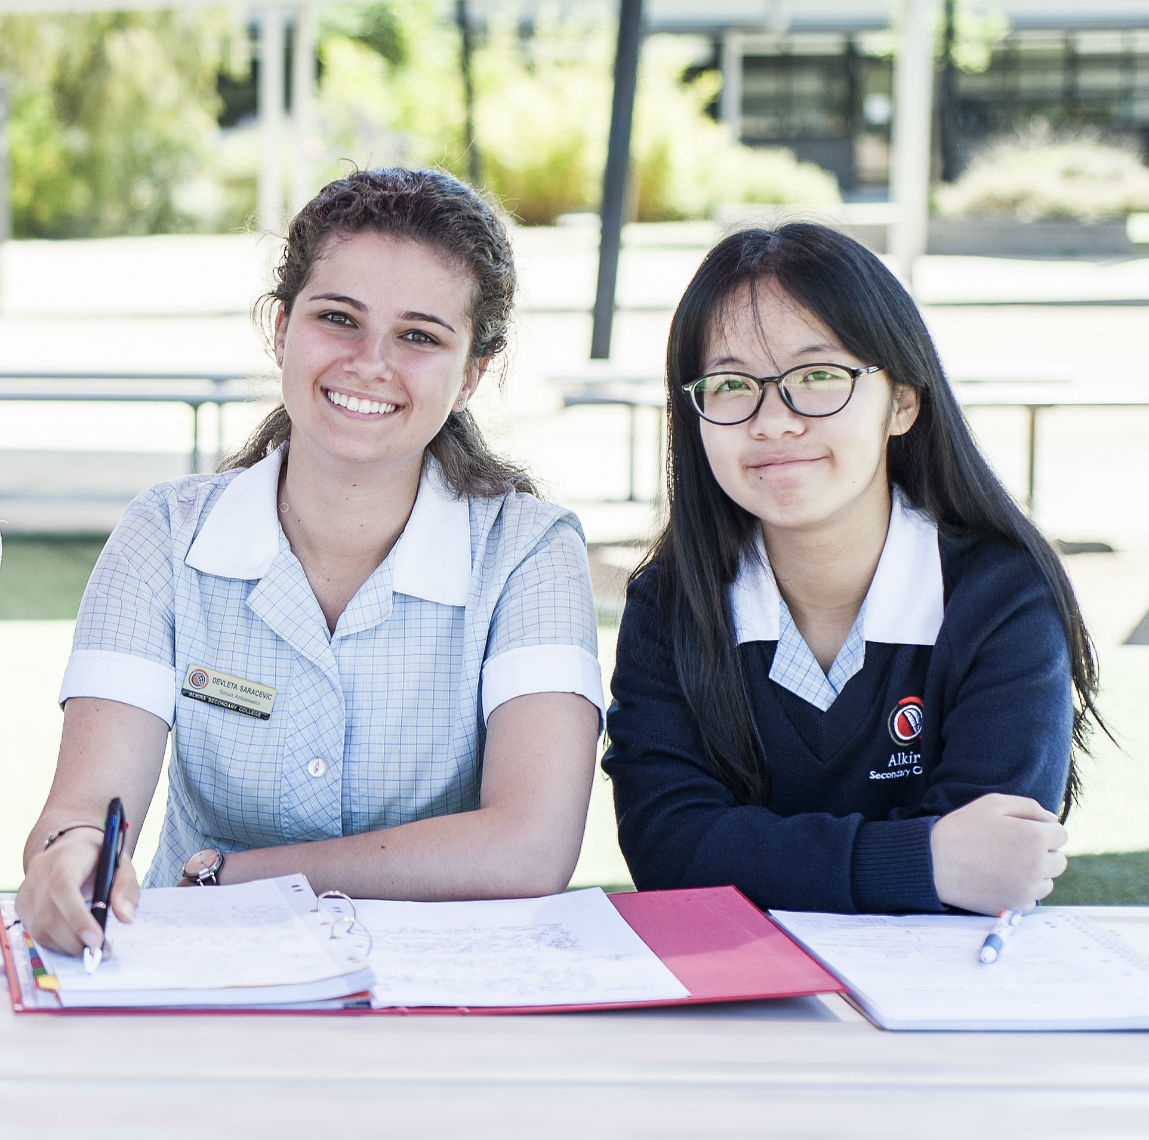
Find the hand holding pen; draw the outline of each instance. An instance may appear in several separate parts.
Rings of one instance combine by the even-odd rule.
[[[40,947],[79,957],[85,947],[102,948],[105,925],[93,914],[92,903],[102,891],[97,888],[96,873],[101,851],[110,843],[109,860],[112,882],[106,900],[120,922],[132,922],[140,890],[131,858],[121,857],[117,868],[116,857],[125,853],[127,823],[122,808],[120,831],[106,832],[104,815],[82,804],[72,803],[64,810],[55,811],[34,833],[25,851],[25,878],[18,891],[15,910],[25,930]]]
[[[121,799],[115,796],[108,805],[103,838],[100,849],[94,881],[91,914],[103,932],[106,927],[107,916],[115,874],[123,848],[127,824]],[[106,941],[102,940],[99,947],[84,946],[83,955],[84,966],[89,973],[94,972],[102,960]]]

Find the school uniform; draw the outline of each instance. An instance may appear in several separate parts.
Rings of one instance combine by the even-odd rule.
[[[1067,779],[1073,711],[1069,654],[1052,593],[1030,556],[1002,542],[944,533],[895,491],[888,537],[858,619],[828,674],[824,674],[790,618],[761,545],[744,556],[728,595],[751,712],[764,746],[768,791],[763,806],[744,806],[713,773],[678,680],[669,647],[657,566],[645,570],[630,586],[619,636],[604,769],[613,781],[620,846],[640,890],[733,883],[761,907],[857,912],[942,910],[934,885],[928,835],[937,818],[989,791],[1029,796],[1056,810]]]
[[[82,695],[122,701],[156,714],[173,730],[168,799],[158,850],[145,885],[173,885],[189,855],[208,844],[230,851],[325,839],[478,808],[486,720],[499,704],[528,692],[575,692],[603,708],[593,603],[583,533],[572,513],[515,491],[493,498],[458,498],[446,487],[436,462],[427,460],[410,520],[393,549],[346,606],[333,634],[279,524],[276,507],[282,449],[250,468],[159,484],[132,502],[101,555],[84,595],[59,700]]]

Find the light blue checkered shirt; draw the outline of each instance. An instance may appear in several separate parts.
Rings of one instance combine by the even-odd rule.
[[[80,608],[60,701],[72,696],[102,697],[136,705],[166,719],[174,734],[166,815],[147,885],[175,884],[188,855],[210,843],[226,851],[338,837],[477,807],[486,719],[496,705],[526,692],[577,692],[603,709],[592,594],[582,531],[571,513],[523,494],[458,500],[446,490],[429,460],[410,521],[394,549],[353,597],[332,633],[279,525],[274,498],[281,457],[279,453],[244,471],[186,478],[154,487],[131,504],[97,563]],[[182,695],[186,674],[193,664],[277,690],[270,718],[263,720]]]
[[[846,683],[864,667],[865,643],[863,635],[865,603],[861,608],[828,673],[824,673],[810,648],[800,633],[784,600],[779,598],[779,638],[769,676],[771,680],[823,711],[829,708]]]

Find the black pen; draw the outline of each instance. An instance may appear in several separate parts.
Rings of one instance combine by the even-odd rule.
[[[111,891],[116,870],[122,850],[127,826],[121,799],[115,796],[108,804],[104,834],[96,867],[91,912],[103,932],[105,930]],[[100,948],[85,947],[83,953],[84,966],[88,973],[93,973],[103,959],[103,941]]]

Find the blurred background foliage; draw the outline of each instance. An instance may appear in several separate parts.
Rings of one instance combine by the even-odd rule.
[[[229,69],[243,31],[226,12],[169,10],[154,12],[116,12],[85,15],[13,16],[0,19],[0,73],[10,86],[9,143],[13,234],[26,237],[67,237],[168,232],[191,228],[194,220],[182,215],[175,190],[211,163],[219,131],[217,77]]]
[[[936,188],[934,205],[939,215],[951,217],[976,216],[1038,221],[1071,219],[1088,223],[1123,218],[1133,212],[1149,210],[1149,170],[1134,151],[1106,142],[1097,133],[1055,131],[1039,120],[1017,136],[998,140],[977,155],[954,183]]]
[[[476,46],[473,61],[476,136],[483,182],[522,223],[546,224],[567,213],[598,209],[609,127],[616,25],[602,7],[541,11],[529,36],[521,34],[516,7],[509,5]],[[338,6],[324,26],[319,100],[328,176],[339,173],[342,158],[360,165],[394,163],[442,165],[462,177],[468,176],[459,36],[449,35],[440,6],[425,0],[402,0],[387,7],[392,22],[385,30],[361,6]],[[703,217],[721,202],[829,204],[840,200],[834,177],[784,151],[760,151],[741,145],[707,113],[721,86],[716,71],[696,71],[689,39],[651,35],[643,43],[632,142],[632,217],[640,221]]]
[[[18,237],[86,237],[163,232],[223,232],[246,227],[255,208],[259,147],[251,115],[230,122],[221,92],[248,78],[252,64],[250,31],[232,10],[221,9],[0,18],[0,73],[12,89],[9,126],[13,234]],[[609,124],[615,24],[601,8],[576,9],[567,18],[545,13],[528,36],[521,33],[516,5],[475,44],[475,120],[483,183],[523,223],[549,223],[564,212],[597,210]],[[320,29],[315,139],[310,141],[317,185],[355,165],[439,165],[468,176],[460,36],[442,1],[394,0],[389,4],[325,6]],[[715,71],[693,72],[689,42],[657,35],[644,43],[633,139],[632,217],[640,221],[704,216],[723,201],[824,204],[839,200],[834,177],[784,151],[756,151],[739,144],[706,112],[721,83]]]
[[[255,210],[260,146],[254,121],[253,34],[233,8],[0,17],[0,78],[10,86],[9,138],[13,234],[25,238],[80,237],[167,232],[225,232],[246,228]],[[531,32],[523,32],[517,5],[509,0],[504,13],[477,38],[473,53],[474,118],[481,182],[524,224],[547,224],[566,213],[598,210],[610,115],[615,22],[600,5],[570,6],[565,15],[543,9]],[[385,4],[339,3],[321,8],[315,131],[306,144],[316,186],[356,165],[439,165],[467,178],[473,157],[467,153],[460,36],[446,0],[392,0]],[[699,68],[696,46],[689,36],[648,36],[643,44],[632,141],[631,218],[640,221],[708,217],[719,207],[742,202],[824,207],[840,200],[834,176],[784,150],[742,146],[711,114],[722,83],[717,71]],[[1091,221],[1149,208],[1149,172],[1136,157],[1099,139],[1034,138],[1002,140],[971,164],[964,178],[938,192],[935,207],[945,214],[1006,214],[1020,218],[1067,217]],[[1001,32],[981,24],[959,29],[973,69]]]

